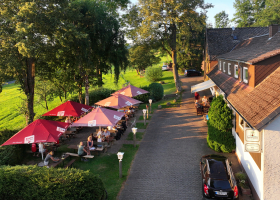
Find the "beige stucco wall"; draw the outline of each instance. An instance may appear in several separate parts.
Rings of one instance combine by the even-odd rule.
[[[263,146],[264,150],[263,155],[263,173],[264,178],[263,185],[263,198],[261,199],[268,200],[280,199],[280,192],[279,188],[280,184],[280,118],[279,116],[274,120],[266,127],[264,131]]]

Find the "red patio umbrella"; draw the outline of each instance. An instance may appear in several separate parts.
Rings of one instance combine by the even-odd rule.
[[[107,98],[96,103],[96,105],[98,105],[106,107],[111,107],[117,109],[133,105],[142,103],[142,102],[132,98],[126,96],[121,94],[116,94]]]
[[[66,129],[70,124],[62,122],[54,121],[50,121],[41,119],[37,119],[37,120],[33,122],[17,133],[8,140],[3,144],[1,146],[7,145],[24,144],[36,143],[45,142],[57,142],[57,141],[63,132],[64,133]]]
[[[130,97],[138,96],[139,95],[149,93],[148,91],[144,90],[134,86],[130,85],[127,86],[119,90],[112,94],[112,95],[116,94],[120,94]]]
[[[125,115],[123,112],[119,112],[117,111],[111,110],[104,108],[99,108],[99,107],[88,113],[88,114],[72,124],[71,127],[81,126],[94,127],[98,126],[101,127],[112,126],[116,125],[119,120]]]
[[[77,117],[81,115],[86,112],[87,112],[93,108],[90,106],[89,106],[75,102],[71,101],[68,101],[64,103],[55,108],[48,112],[43,115],[44,116],[72,116]]]

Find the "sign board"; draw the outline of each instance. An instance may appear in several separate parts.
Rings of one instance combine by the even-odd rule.
[[[244,132],[244,151],[247,152],[256,153],[260,153],[262,152],[261,145],[261,133],[259,131],[248,128],[246,128]]]

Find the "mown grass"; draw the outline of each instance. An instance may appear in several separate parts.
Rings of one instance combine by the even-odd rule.
[[[0,94],[0,130],[6,129],[15,130],[19,130],[25,127],[26,123],[25,118],[22,114],[20,114],[19,108],[21,104],[22,99],[25,97],[24,93],[20,91],[20,86],[17,84],[11,84],[3,86],[3,90]],[[124,78],[129,81],[133,85],[137,87],[148,85],[151,84],[144,79],[146,78],[138,76],[135,70],[126,70],[120,78],[118,86],[114,84],[114,77],[109,74],[104,76],[104,87],[115,89],[120,89],[125,82]],[[172,85],[174,85],[173,75],[171,71],[164,71],[162,80],[168,84],[163,84],[165,94],[175,93],[175,88],[172,88]],[[37,98],[35,95],[34,101],[34,105],[35,119],[37,119],[43,114],[48,111],[40,105],[41,104],[36,103]],[[53,101],[48,101],[49,110],[54,108],[61,104],[61,102],[57,96]],[[77,94],[72,94],[71,96]]]
[[[142,114],[139,118],[139,120],[144,120],[143,116]],[[150,114],[147,119],[147,117],[146,116],[146,120],[150,120],[151,118]]]
[[[142,132],[137,132],[136,135],[136,139],[137,141],[141,141],[143,137],[144,133]],[[127,135],[127,140],[133,140],[133,132],[130,132],[128,136]]]
[[[144,123],[138,122],[137,122],[135,127],[137,127],[139,129],[147,129],[145,128],[149,125],[148,124],[147,122],[145,126]]]
[[[74,167],[84,170],[88,170],[93,173],[99,175],[103,182],[108,194],[108,200],[115,200],[119,192],[124,181],[126,180],[129,173],[130,166],[139,147],[138,145],[134,149],[133,145],[128,144],[124,144],[122,148],[118,151],[123,152],[124,152],[124,155],[122,163],[122,178],[119,178],[119,162],[116,154],[111,154],[107,155],[105,154],[101,156],[97,156],[92,159],[88,162],[83,162],[79,160],[74,163]]]

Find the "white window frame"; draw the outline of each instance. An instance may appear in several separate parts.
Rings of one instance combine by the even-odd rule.
[[[244,130],[244,126],[246,128],[250,128],[245,121],[246,120],[243,120],[239,115],[239,123],[238,123],[240,128],[243,130]],[[241,123],[242,119],[244,124],[242,125]]]
[[[223,72],[226,72],[225,66],[226,64],[227,63],[223,62]]]
[[[237,78],[238,78],[238,65],[234,65],[234,77]],[[236,72],[236,68],[237,70],[237,75]]]
[[[220,71],[221,69],[221,62],[220,60],[219,69]]]
[[[247,70],[248,73],[248,67],[243,67],[243,81],[244,83],[248,83],[248,79],[246,79],[245,75],[246,76],[245,70]],[[248,78],[249,78],[249,77],[248,76]]]
[[[228,74],[231,75],[231,63],[228,63]]]

